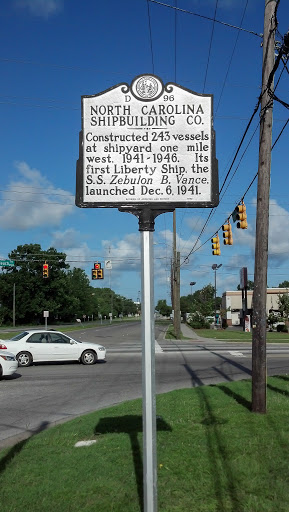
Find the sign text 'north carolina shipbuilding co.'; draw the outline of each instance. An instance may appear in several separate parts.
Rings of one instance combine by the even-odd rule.
[[[77,178],[76,205],[84,207],[105,207],[146,205],[159,208],[216,206],[218,202],[218,172],[215,154],[215,140],[212,122],[212,96],[198,94],[171,82],[164,86],[161,80],[153,75],[143,75],[134,79],[131,86],[123,83],[96,95],[82,97],[82,130],[80,140],[80,153],[77,165]]]

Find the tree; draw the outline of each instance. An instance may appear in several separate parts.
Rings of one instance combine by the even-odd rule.
[[[17,324],[36,324],[43,323],[43,311],[49,311],[49,323],[60,321],[75,321],[77,317],[82,319],[83,315],[96,318],[101,314],[108,317],[111,311],[115,317],[125,310],[133,314],[138,310],[132,300],[116,295],[110,288],[95,288],[90,285],[90,281],[84,270],[77,268],[70,269],[66,261],[66,254],[59,252],[53,248],[44,251],[39,244],[26,244],[18,247],[9,254],[9,258],[15,261],[15,267],[4,267],[0,277],[0,323],[11,324],[13,319],[13,290],[15,285],[15,296],[16,300],[15,319]],[[43,265],[46,261],[49,267],[49,278],[43,278]]]
[[[289,314],[289,296],[285,294],[278,296],[279,311],[282,318],[283,318],[286,320],[288,320]]]
[[[201,289],[196,291],[192,294],[187,295],[180,298],[180,303],[182,315],[185,315],[185,313],[199,313],[205,317],[214,315],[215,307],[215,290],[213,285],[209,284]],[[216,297],[216,309],[220,310],[222,300],[221,297]]]
[[[277,286],[280,288],[289,288],[289,281],[287,280],[284,281]]]
[[[53,247],[44,252],[39,244],[27,244],[19,246],[9,254],[9,259],[15,260],[15,266],[11,267],[6,267],[4,272],[0,277],[0,301],[4,310],[4,316],[3,321],[11,324],[13,311],[13,288],[15,284],[16,309],[15,316],[17,323],[38,323],[43,320],[43,311],[47,310],[51,312],[52,318],[56,318],[60,314],[71,299],[65,292],[65,284],[66,270],[70,266],[65,262],[66,256],[64,253],[58,253]],[[45,261],[49,264],[49,279],[43,279],[42,274],[42,266]]]
[[[193,312],[198,312],[205,317],[210,316],[214,314],[215,306],[215,291],[214,286],[210,284],[197,291],[193,295],[193,302],[192,306],[193,308]],[[218,298],[218,303],[216,300],[216,308],[220,303],[220,298]]]
[[[254,290],[254,281],[248,280],[247,283],[247,290]],[[237,289],[237,290],[241,290],[240,285],[241,284],[238,284]]]
[[[160,315],[165,316],[170,316],[170,315],[172,312],[172,307],[168,305],[167,306],[166,300],[162,299],[164,300],[159,300],[156,306],[156,311],[158,311]]]

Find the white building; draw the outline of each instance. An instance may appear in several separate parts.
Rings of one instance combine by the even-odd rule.
[[[235,291],[227,291],[223,293],[222,298],[222,309],[226,311],[222,316],[224,320],[227,320],[228,325],[242,325],[242,290],[237,290]],[[270,312],[278,312],[279,308],[279,304],[278,300],[280,295],[289,294],[289,288],[267,288],[267,294],[266,311],[267,317]],[[252,315],[252,299],[253,291],[249,290],[247,292],[247,311],[248,315]]]

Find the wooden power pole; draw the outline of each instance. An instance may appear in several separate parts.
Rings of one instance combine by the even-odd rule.
[[[176,245],[176,213],[174,209],[173,216],[173,270],[172,274],[173,282],[173,298],[174,320],[174,334],[177,339],[181,338],[180,337],[180,254],[177,250]]]
[[[273,108],[273,100],[268,89],[269,79],[272,78],[270,85],[273,86],[273,77],[269,77],[274,67],[275,34],[276,28],[276,11],[278,0],[265,0],[262,76],[262,90],[259,147],[258,177],[257,196],[256,227],[255,267],[253,301],[252,346],[252,412],[266,413],[266,380],[267,376],[266,349],[266,315],[267,281],[268,243],[270,179]]]

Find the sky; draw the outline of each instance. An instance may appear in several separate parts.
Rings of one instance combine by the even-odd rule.
[[[112,268],[101,281],[91,281],[92,286],[111,287],[116,293],[136,301],[141,294],[141,240],[136,216],[111,208],[78,208],[75,204],[76,184],[76,162],[79,156],[79,133],[81,129],[81,96],[98,94],[121,83],[131,83],[135,77],[147,73],[156,75],[164,83],[173,82],[196,93],[213,95],[213,114],[220,189],[231,166],[231,170],[220,195],[220,202],[207,221],[211,208],[176,208],[176,235],[181,264],[181,296],[214,282],[213,264],[223,265],[217,270],[217,294],[236,289],[240,281],[240,268],[247,266],[249,280],[254,280],[254,263],[257,178],[249,188],[258,168],[259,111],[254,118],[240,151],[233,165],[233,159],[260,96],[262,68],[262,40],[265,0],[168,0],[162,3],[148,0],[11,0],[1,3],[0,102],[1,121],[0,259],[6,259],[11,251],[19,245],[40,244],[43,251],[51,247],[67,254],[68,265],[83,268],[90,279],[93,262],[111,260]],[[289,181],[288,125],[282,130],[289,116],[286,107],[275,100],[272,142],[277,141],[272,151],[270,203],[268,286],[273,287],[289,278],[289,203],[288,199]],[[153,234],[155,302],[163,298],[171,305],[170,277],[173,240],[173,213],[169,212],[157,217]],[[248,230],[242,230],[233,225],[233,246],[221,246],[221,256],[213,256],[210,239],[224,223],[247,190],[244,200],[247,208]],[[289,69],[281,63],[275,75],[276,96],[288,104]],[[288,30],[288,1],[280,0],[277,14],[278,26],[276,41],[280,43]]]

